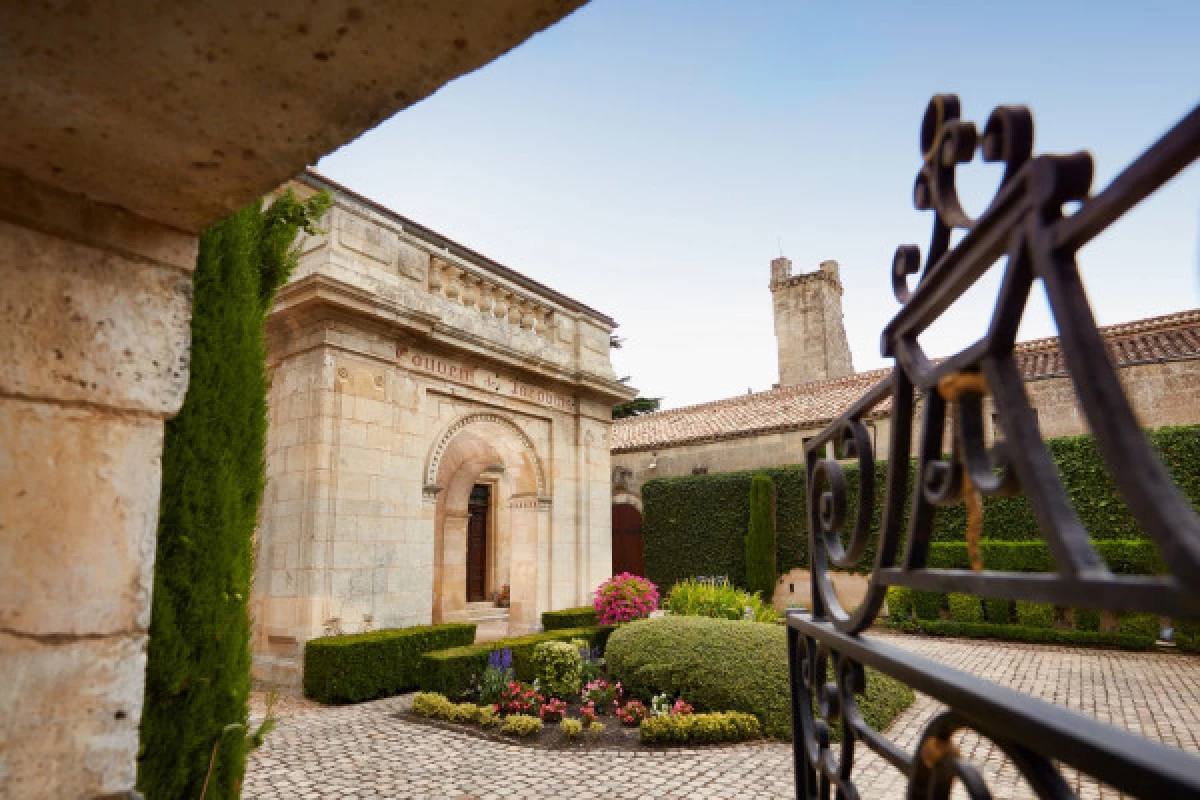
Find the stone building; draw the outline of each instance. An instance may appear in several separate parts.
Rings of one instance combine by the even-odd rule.
[[[302,236],[298,269],[280,292],[268,322],[270,387],[267,472],[253,601],[255,676],[278,684],[296,683],[304,641],[332,630],[354,631],[473,619],[493,634],[536,631],[542,611],[584,604],[599,583],[611,575],[610,454],[611,405],[634,394],[613,375],[609,354],[613,320],[314,173],[306,173],[291,184],[299,195],[327,189],[335,199],[320,235]],[[511,609],[498,610],[492,598],[510,586]]]
[[[852,371],[841,312],[841,287],[835,262],[824,262],[818,272],[791,277],[787,259],[775,259],[770,266],[781,383],[770,390],[616,421],[613,431],[614,504],[640,506],[640,487],[650,479],[709,472],[714,473],[802,463],[804,441],[824,428],[890,370]],[[1102,328],[1109,354],[1144,428],[1200,423],[1200,308]],[[1015,353],[1044,437],[1054,437],[1088,432],[1055,337],[1018,343]],[[886,458],[890,431],[889,406],[884,402],[866,422],[878,458]],[[791,380],[797,376],[819,376],[797,384]],[[991,424],[990,436],[996,435],[994,418]]]
[[[179,411],[188,380],[191,291],[198,232],[389,116],[496,58],[581,5],[582,0],[449,0],[378,7],[348,0],[327,0],[317,7],[278,0],[212,0],[189,4],[128,3],[101,13],[88,4],[7,3],[0,35],[0,104],[5,110],[4,136],[0,136],[0,350],[4,367],[0,371],[0,571],[0,668],[5,690],[0,726],[0,795],[20,798],[133,797],[158,513],[164,421]]]
[[[770,288],[772,294],[775,333],[778,347],[779,386],[789,386],[849,376],[854,373],[852,358],[845,330],[841,299],[843,292],[838,264],[831,260],[823,261],[816,272],[792,275],[792,262],[785,257],[772,260]]]

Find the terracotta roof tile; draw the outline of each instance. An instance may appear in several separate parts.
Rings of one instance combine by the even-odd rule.
[[[835,379],[769,390],[615,421],[612,431],[612,452],[626,452],[823,426],[837,417],[876,382],[891,372],[889,367]],[[1100,328],[1107,343],[1110,359],[1117,367],[1167,359],[1200,357],[1200,308],[1187,311]],[[1028,380],[1064,375],[1065,367],[1057,337],[1019,342],[1014,350],[1022,374]],[[883,402],[873,413],[881,416],[890,411],[890,401]]]

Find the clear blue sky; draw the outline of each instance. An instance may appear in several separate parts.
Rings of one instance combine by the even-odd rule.
[[[911,207],[911,187],[919,162],[917,139],[921,113],[933,92],[957,92],[967,117],[981,125],[997,103],[1024,103],[1035,111],[1037,152],[1093,151],[1097,190],[1200,99],[1200,1],[963,4],[597,0],[477,73],[465,76],[321,161],[317,169],[404,214],[618,319],[625,347],[613,354],[618,373],[669,408],[767,388],[778,380],[767,265],[782,250],[803,272],[832,257],[842,264],[846,325],[857,369],[880,367],[879,330],[897,309],[888,281],[892,254],[899,243],[927,245],[931,220]],[[1195,307],[1198,303],[1200,171],[1193,167],[1081,253],[1084,273],[1099,321],[1106,324]],[[993,281],[968,297],[922,340],[931,355],[948,355],[983,330],[997,283]],[[977,210],[989,197],[999,170],[979,164],[964,184],[967,204]],[[1021,336],[1054,335],[1038,288]]]

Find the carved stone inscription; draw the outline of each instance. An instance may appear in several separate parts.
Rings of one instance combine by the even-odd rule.
[[[426,353],[398,344],[396,348],[396,357],[401,366],[420,373],[434,376],[497,394],[517,398],[558,410],[572,412],[576,411],[577,406],[574,398],[563,394],[519,381],[515,378],[488,370],[468,366],[447,358]]]

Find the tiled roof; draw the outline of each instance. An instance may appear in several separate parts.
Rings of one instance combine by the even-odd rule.
[[[876,382],[891,372],[889,367],[835,379],[769,390],[615,421],[612,431],[612,451],[617,453],[818,427],[836,418]],[[1187,311],[1100,328],[1107,343],[1110,359],[1118,367],[1153,361],[1200,357],[1200,308]],[[1030,380],[1066,374],[1057,336],[1018,343],[1014,351],[1023,376]],[[891,401],[884,401],[874,410],[874,415],[887,415]]]

